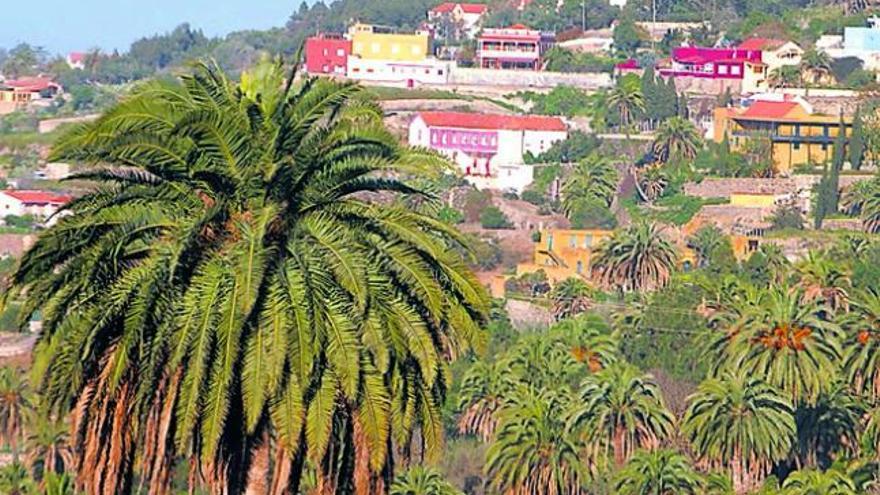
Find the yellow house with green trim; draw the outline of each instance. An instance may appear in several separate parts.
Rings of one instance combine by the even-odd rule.
[[[814,113],[808,103],[799,99],[757,100],[746,107],[736,108],[715,108],[714,115],[713,137],[716,142],[720,142],[727,137],[733,150],[744,150],[753,139],[769,139],[771,159],[777,172],[787,174],[796,167],[809,164],[821,164],[833,160],[835,142],[841,126],[841,116]],[[851,119],[843,117],[843,125],[847,140],[850,136],[852,127]]]
[[[428,56],[430,48],[429,35],[425,32],[420,32],[408,34],[395,33],[388,29],[366,24],[356,23],[349,27],[348,36],[352,42],[352,55],[365,60],[405,61],[412,62],[425,60]]]

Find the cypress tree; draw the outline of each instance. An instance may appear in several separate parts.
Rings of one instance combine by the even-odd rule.
[[[826,166],[817,188],[817,195],[814,208],[814,228],[820,229],[824,220],[828,215],[836,213],[839,208],[839,182],[840,172],[842,169],[846,154],[846,144],[845,125],[841,116],[838,130],[838,134],[835,139],[833,159],[830,168]]]
[[[860,170],[863,162],[865,152],[864,125],[861,114],[861,109],[857,108],[853,119],[849,150],[849,159],[853,170]]]

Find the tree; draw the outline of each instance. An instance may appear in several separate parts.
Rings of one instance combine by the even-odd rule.
[[[61,473],[73,468],[73,453],[70,447],[68,426],[61,421],[52,421],[44,417],[40,417],[35,421],[26,439],[24,461],[32,471],[41,473],[44,479],[51,473]]]
[[[496,206],[489,206],[480,213],[480,223],[482,228],[487,229],[509,229],[514,227],[505,214]]]
[[[73,480],[66,473],[64,474],[48,473],[43,481],[44,489],[44,495],[76,495]]]
[[[441,451],[440,407],[446,395],[449,359],[467,351],[478,336],[488,305],[484,291],[457,253],[461,238],[453,228],[428,216],[390,203],[378,205],[363,199],[366,192],[392,197],[419,193],[398,178],[403,173],[430,174],[429,168],[446,166],[427,154],[401,147],[381,123],[381,110],[362,96],[357,85],[318,79],[286,82],[281,64],[265,60],[235,85],[213,64],[201,64],[178,81],[161,80],[144,85],[94,123],[71,130],[56,144],[51,158],[94,164],[78,177],[99,182],[97,188],[68,205],[69,214],[46,231],[23,258],[7,295],[25,299],[23,314],[42,307],[43,337],[35,352],[37,377],[51,413],[72,414],[78,480],[89,494],[129,492],[135,464],[150,491],[165,492],[178,458],[203,473],[209,489],[237,493],[266,479],[271,448],[278,472],[291,474],[274,481],[297,493],[306,460],[315,468],[317,483],[330,492],[340,485],[343,466],[358,465],[351,478],[360,492],[386,468],[393,448],[408,453],[416,431],[427,455]]]
[[[636,186],[641,200],[650,203],[662,197],[665,192],[670,180],[667,172],[661,164],[655,164],[644,167],[636,172],[634,172],[636,176]]]
[[[804,230],[804,216],[800,208],[796,205],[792,203],[782,203],[777,206],[770,218],[771,228],[775,230],[784,230],[789,229],[800,230]]]
[[[821,394],[829,391],[841,354],[841,341],[840,328],[836,323],[825,320],[819,314],[823,307],[816,302],[804,297],[803,289],[772,286],[760,293],[756,301],[740,312],[744,316],[739,333],[734,335],[730,350],[732,358],[727,364],[766,378],[767,382],[788,394],[794,403],[815,404]]]
[[[800,66],[804,83],[809,84],[818,84],[830,77],[831,77],[831,59],[826,52],[811,48],[802,55]]]
[[[19,463],[14,462],[0,469],[0,493],[7,495],[36,495],[38,491],[26,468]]]
[[[596,152],[595,151],[575,165],[569,177],[562,186],[563,209],[567,216],[571,217],[572,213],[580,206],[586,203],[595,203],[610,207],[613,202],[617,192],[619,176],[617,170],[609,158]]]
[[[795,424],[792,405],[781,392],[754,375],[741,371],[724,373],[720,378],[709,379],[700,384],[696,393],[689,398],[689,405],[682,422],[681,429],[698,458],[720,468],[729,469],[734,491],[737,495],[745,493],[765,476],[773,462],[784,460],[795,442]]]
[[[865,204],[875,191],[880,187],[880,183],[876,180],[862,180],[854,183],[845,188],[841,196],[840,203],[840,209],[848,215],[857,216],[861,215]]]
[[[679,494],[683,495],[704,493],[704,482],[685,456],[673,450],[662,449],[654,451],[640,451],[620,470],[616,477],[615,492],[620,495],[646,495],[650,494],[663,495]]]
[[[851,286],[850,276],[840,264],[830,259],[827,255],[814,251],[810,251],[805,259],[796,266],[797,274],[799,278],[798,284],[803,290],[804,303],[818,302],[825,305],[832,311],[849,311],[849,299],[848,290]]]
[[[866,186],[864,191],[859,192],[865,196],[861,203],[861,217],[863,230],[868,233],[876,233],[880,232],[880,181],[872,180],[870,186]]]
[[[626,229],[618,231],[609,239],[597,247],[594,253],[592,269],[593,275],[598,282],[607,287],[612,287],[622,292],[639,292],[653,290],[667,285],[677,262],[677,252],[669,241],[664,238],[659,228],[654,224],[640,223]]]
[[[851,302],[851,310],[843,318],[843,327],[847,329],[847,333],[842,367],[845,380],[856,394],[866,396],[872,401],[876,401],[880,396],[880,291],[873,287],[869,289],[858,290],[854,293]]]
[[[390,495],[460,495],[463,493],[456,488],[444,478],[440,473],[433,469],[420,466],[414,466],[396,477],[390,488]]]
[[[553,313],[555,321],[559,321],[573,317],[583,313],[587,311],[591,304],[593,296],[593,291],[589,285],[583,280],[579,278],[570,277],[557,284],[551,291],[550,295],[553,305]]]
[[[585,378],[580,391],[580,401],[573,411],[569,420],[570,427],[584,431],[589,442],[611,447],[616,467],[622,466],[638,448],[653,449],[659,447],[661,441],[671,436],[673,431],[674,417],[665,407],[659,388],[651,375],[643,375],[636,367],[624,362],[619,362]]]
[[[812,495],[816,494],[833,495],[856,495],[857,493],[855,484],[851,478],[845,474],[835,469],[826,471],[808,470],[802,470],[792,473],[785,481],[782,486],[782,493],[785,495]]]
[[[826,166],[825,173],[817,186],[814,210],[814,228],[820,229],[825,217],[838,212],[840,194],[839,177],[844,163],[846,148],[846,141],[845,126],[841,117],[840,123],[838,129],[838,134],[835,139],[833,159],[830,168]]]
[[[498,415],[504,402],[512,391],[516,378],[511,376],[511,370],[507,361],[499,361],[491,364],[483,361],[479,361],[469,368],[462,379],[458,408],[461,413],[458,422],[459,433],[477,435],[484,441],[488,441],[494,437],[499,419]]]
[[[501,413],[498,435],[487,451],[485,470],[490,486],[499,493],[508,493],[540,495],[587,495],[584,485],[589,479],[588,465],[594,463],[593,459],[583,459],[585,448],[580,438],[580,432],[567,428],[561,412],[571,405],[571,399],[564,391],[554,392],[546,390],[540,395],[534,388],[517,388],[510,400],[510,404]]]
[[[672,159],[694,159],[702,145],[702,139],[695,125],[683,117],[675,116],[662,122],[656,132],[653,147],[654,157],[664,163]]]
[[[621,127],[628,132],[633,121],[634,115],[638,112],[644,110],[644,97],[641,90],[640,79],[633,74],[627,74],[620,78],[608,93],[606,102],[608,106],[615,109],[618,113]]]
[[[642,43],[644,37],[644,33],[635,23],[631,18],[627,17],[619,21],[613,30],[613,43],[615,50],[625,55],[630,57],[635,55],[636,51]]]
[[[853,118],[849,147],[849,161],[853,170],[861,170],[866,150],[866,145],[864,123],[861,113],[861,108],[857,107],[856,111]]]
[[[19,441],[23,436],[26,416],[31,406],[31,402],[28,384],[21,371],[15,368],[7,366],[0,369],[0,441],[11,448],[13,458],[13,462],[18,462],[19,448]]]
[[[20,43],[9,51],[1,71],[7,78],[18,78],[23,76],[34,75],[38,72],[38,65],[42,63],[45,57],[45,52],[40,48],[34,47],[26,43]]]
[[[687,243],[688,247],[694,250],[697,256],[697,262],[698,266],[703,267],[709,266],[712,260],[721,256],[733,256],[729,238],[715,225],[709,225],[699,228],[693,235],[687,239]]]

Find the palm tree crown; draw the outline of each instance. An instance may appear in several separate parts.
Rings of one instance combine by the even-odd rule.
[[[681,116],[674,116],[663,122],[657,129],[653,145],[653,151],[656,159],[665,162],[675,158],[690,159],[694,158],[702,145],[702,140],[699,131],[693,123]]]
[[[51,408],[62,415],[73,408],[79,479],[88,493],[126,493],[136,459],[151,485],[165,486],[175,459],[188,455],[200,462],[209,485],[233,492],[245,483],[253,452],[271,434],[295,492],[306,457],[318,470],[319,482],[331,491],[352,456],[368,460],[357,479],[372,482],[385,465],[391,443],[407,447],[416,428],[431,452],[437,452],[442,432],[439,411],[448,383],[447,361],[476,342],[487,303],[483,290],[455,252],[463,238],[443,223],[402,207],[366,201],[366,194],[405,195],[419,193],[400,179],[402,173],[429,173],[446,164],[432,155],[400,147],[381,122],[381,110],[360,96],[359,86],[319,79],[285,80],[280,63],[264,62],[234,85],[215,65],[203,64],[178,81],[149,82],[96,121],[69,132],[53,150],[53,159],[97,164],[78,177],[98,182],[98,188],[69,204],[67,215],[39,238],[14,275],[12,294],[25,296],[24,315],[42,307],[44,322],[35,365]],[[329,448],[334,443],[356,445],[357,450]]]
[[[592,268],[593,274],[599,282],[607,287],[616,288],[623,292],[653,290],[667,285],[677,262],[677,252],[669,241],[664,238],[659,228],[652,224],[641,223],[627,229],[615,232],[614,236],[604,242],[595,250]]]

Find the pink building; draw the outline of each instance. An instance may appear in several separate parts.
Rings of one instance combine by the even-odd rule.
[[[352,50],[352,42],[337,34],[321,34],[306,39],[305,50],[305,63],[307,72],[314,75],[327,74],[342,76],[346,75],[348,60]]]
[[[517,24],[507,28],[495,29],[484,29],[478,38],[477,54],[477,63],[480,68],[501,69],[518,69],[541,70],[543,55],[555,44],[555,36],[551,33],[543,33],[537,30],[532,30],[521,24]]]
[[[720,82],[720,86],[730,84],[734,89],[744,92],[754,92],[762,90],[766,84],[767,72],[767,65],[762,61],[762,51],[736,48],[679,47],[673,49],[671,60],[668,66],[659,68],[660,75],[677,79],[690,78],[711,80]]]

